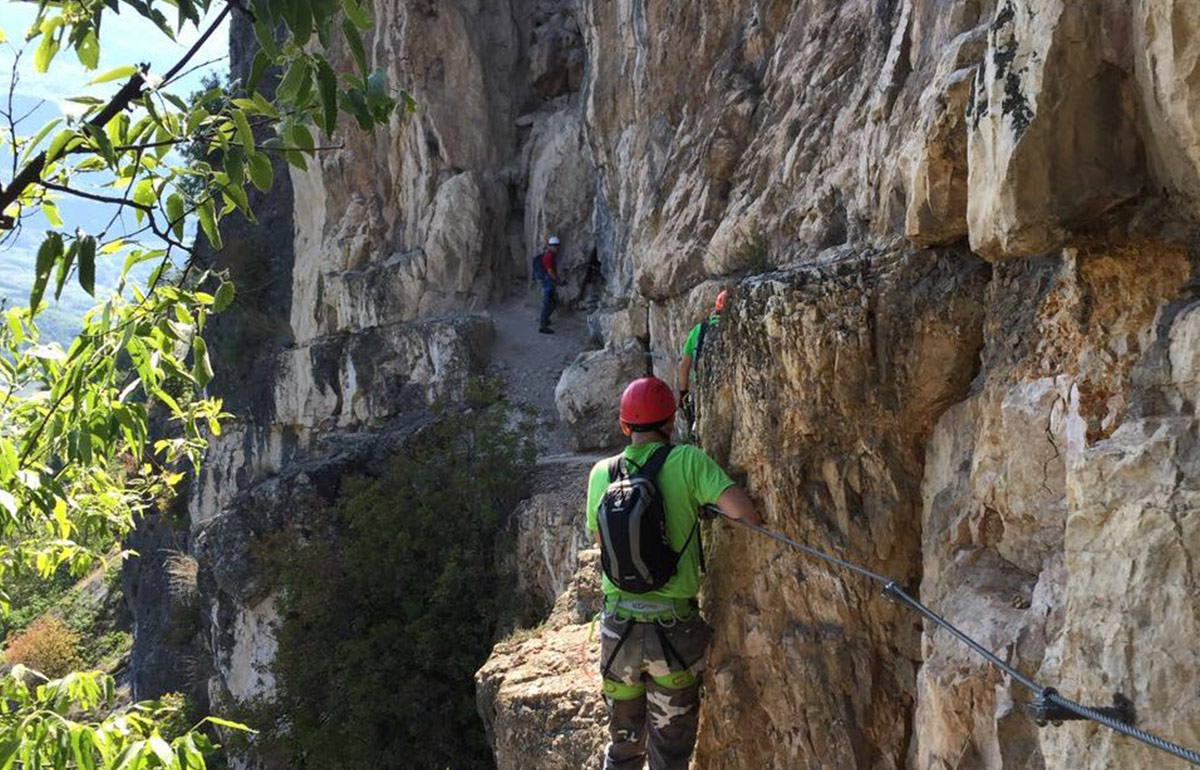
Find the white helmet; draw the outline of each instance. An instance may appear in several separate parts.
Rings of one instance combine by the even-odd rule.
[[[559,245],[561,240],[556,236],[551,236],[548,240],[548,245]]]

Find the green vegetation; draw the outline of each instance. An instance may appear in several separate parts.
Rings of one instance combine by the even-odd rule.
[[[74,669],[83,667],[83,660],[79,649],[81,636],[55,615],[46,615],[36,620],[25,629],[9,640],[4,656],[6,663],[13,665],[23,664],[52,678],[64,677]]]
[[[264,710],[277,720],[264,740],[288,751],[292,768],[356,770],[426,770],[450,766],[462,770],[491,767],[491,757],[475,707],[473,673],[483,663],[502,623],[513,612],[511,584],[498,572],[497,551],[505,519],[521,496],[535,451],[527,431],[512,425],[510,412],[501,405],[477,405],[468,411],[447,413],[411,441],[378,478],[356,478],[347,483],[326,532],[305,539],[266,543],[262,550],[285,591],[275,670],[279,696]]]
[[[112,672],[122,664],[132,645],[120,584],[120,562],[114,559],[104,568],[75,586],[66,569],[60,569],[58,579],[42,584],[46,590],[33,594],[5,619],[0,638],[4,646],[4,660],[10,664],[21,663],[50,677],[61,676],[77,668]]]
[[[187,27],[199,32],[197,42],[175,62],[131,62],[95,76],[83,92],[66,98],[80,114],[30,127],[9,100],[0,99],[0,151],[11,174],[0,179],[0,244],[35,216],[50,224],[31,261],[28,307],[0,307],[0,613],[8,613],[13,599],[30,598],[30,607],[17,604],[15,620],[29,625],[16,637],[56,676],[68,661],[102,665],[128,642],[116,629],[102,629],[57,586],[63,571],[82,576],[115,547],[143,513],[162,506],[188,471],[198,467],[210,436],[218,434],[224,414],[220,400],[204,397],[214,375],[204,332],[210,318],[233,304],[235,289],[225,274],[210,273],[199,264],[187,234],[198,230],[216,252],[222,250],[221,221],[236,214],[254,222],[251,195],[272,190],[278,157],[301,169],[318,149],[316,135],[334,135],[343,111],[363,131],[388,121],[399,103],[412,110],[411,96],[389,89],[384,72],[370,69],[362,32],[373,24],[369,0],[41,0],[29,30],[0,30],[0,46],[17,61],[24,57],[43,75],[69,54],[87,71],[98,70],[102,45],[119,25],[118,13],[141,15],[172,40]],[[194,728],[178,733],[164,723],[181,709],[168,704],[141,704],[117,714],[114,680],[102,672],[70,673],[58,680],[19,664],[0,678],[0,767],[204,770],[212,741]],[[252,20],[260,48],[245,82],[188,96],[180,83],[203,44],[235,12]],[[63,321],[42,313],[71,281],[97,300],[68,344],[48,343],[41,329]],[[72,219],[67,198],[102,204],[109,224],[91,233]],[[339,73],[322,53],[336,47],[350,53],[349,68]],[[262,93],[261,80],[272,69],[284,73],[273,93]],[[108,262],[120,265],[113,294],[96,291],[112,273]],[[46,606],[65,603],[60,612],[33,623]],[[49,582],[47,593],[27,589],[33,579]],[[199,148],[181,163],[176,148]]]

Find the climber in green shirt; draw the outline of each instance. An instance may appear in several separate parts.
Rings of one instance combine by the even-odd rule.
[[[697,324],[690,330],[682,349],[678,375],[680,407],[684,414],[685,422],[683,427],[685,440],[693,440],[694,435],[695,413],[690,391],[692,371],[695,367],[703,351],[707,335],[712,332],[719,322],[725,307],[728,291],[723,289],[717,296],[713,316]]]
[[[619,589],[607,573],[603,577],[605,607],[600,631],[603,686],[610,717],[610,740],[604,759],[604,770],[641,770],[648,754],[651,770],[686,770],[695,744],[700,698],[700,680],[711,629],[699,614],[696,598],[700,588],[701,545],[698,535],[698,517],[701,507],[716,505],[726,517],[760,523],[755,505],[716,462],[696,446],[668,444],[675,422],[676,402],[668,384],[651,376],[631,383],[621,399],[620,423],[630,442],[621,455],[623,467],[641,470],[660,449],[666,453],[655,479],[665,512],[667,538],[678,559],[668,580],[658,589],[640,594]],[[604,460],[593,467],[588,484],[587,526],[603,549],[599,511],[613,477],[614,460]]]

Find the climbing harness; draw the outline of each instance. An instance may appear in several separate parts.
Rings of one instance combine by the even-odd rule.
[[[1097,708],[1082,705],[1060,695],[1055,688],[1043,686],[1003,661],[991,651],[904,591],[896,581],[888,577],[805,545],[783,535],[738,519],[729,519],[740,525],[798,550],[812,557],[851,571],[883,585],[883,594],[891,600],[908,607],[951,634],[1015,681],[1034,693],[1036,697],[1031,709],[1038,726],[1070,720],[1090,720],[1195,765],[1200,767],[1200,753],[1133,726],[1135,715],[1132,704],[1118,694],[1114,699],[1114,706]]]
[[[609,682],[608,675],[615,659],[637,624],[653,625],[666,662],[670,667],[672,659],[679,665],[681,671],[690,672],[692,666],[696,662],[688,663],[669,640],[666,629],[673,627],[680,621],[688,619],[697,610],[694,601],[689,599],[683,599],[676,601],[646,601],[621,598],[616,600],[610,612],[606,606],[606,614],[616,618],[624,626],[612,652],[602,668],[602,681]]]

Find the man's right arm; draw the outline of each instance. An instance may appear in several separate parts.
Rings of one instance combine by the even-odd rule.
[[[740,487],[735,484],[722,492],[717,501],[717,505],[728,518],[745,521],[750,524],[761,525],[761,519],[756,507],[749,497]]]
[[[698,505],[714,504],[729,518],[744,521],[751,524],[761,524],[761,519],[754,504],[742,489],[734,482],[720,465],[701,450],[693,446],[685,446],[677,451],[686,452],[689,471],[689,482],[696,494],[696,501]]]
[[[678,379],[681,401],[683,396],[690,390],[690,371],[692,363],[691,356],[685,353],[682,357],[679,366],[679,379]]]

